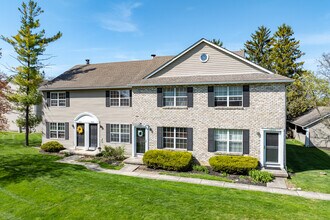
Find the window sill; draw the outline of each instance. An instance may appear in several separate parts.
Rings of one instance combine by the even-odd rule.
[[[246,108],[242,107],[214,107],[216,111],[217,110],[243,110]]]
[[[164,150],[177,151],[187,151],[187,149],[182,149],[176,148],[178,149],[170,148],[161,148]]]
[[[188,109],[188,107],[186,106],[165,106],[161,108],[165,109]]]
[[[243,156],[243,153],[228,152],[222,152],[218,151],[214,153],[217,155],[226,155],[239,156]]]

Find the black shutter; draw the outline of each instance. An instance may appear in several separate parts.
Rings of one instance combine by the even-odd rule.
[[[70,92],[66,92],[66,107],[70,107]]]
[[[49,122],[46,122],[46,138],[49,139]]]
[[[189,151],[193,151],[193,128],[187,128],[187,150]]]
[[[214,88],[213,86],[209,86],[208,89],[208,107],[214,107],[215,105],[214,92]]]
[[[104,92],[107,94],[105,95],[106,97],[105,96],[106,102],[106,107],[110,107],[110,95],[109,91]]]
[[[249,130],[243,130],[243,154],[249,154],[249,141],[250,143],[249,138],[250,140],[249,133],[250,133]]]
[[[50,104],[50,92],[47,92],[46,97],[46,104],[49,108]]]
[[[162,149],[163,147],[163,127],[157,127],[157,147],[158,149]]]
[[[132,107],[132,90],[129,90],[130,102],[130,107]]]
[[[132,143],[132,124],[130,124],[130,143]]]
[[[243,107],[249,107],[250,105],[250,96],[249,85],[244,85],[243,88]]]
[[[163,105],[163,97],[162,88],[157,88],[157,107],[162,107]]]
[[[110,142],[110,124],[106,124],[106,142]]]
[[[69,124],[67,121],[65,124],[65,140],[69,140]]]
[[[187,87],[187,100],[188,98],[187,103],[187,107],[193,107],[193,87]]]
[[[214,130],[213,128],[209,128],[208,131],[208,151],[211,152],[215,152],[215,145],[214,134]]]

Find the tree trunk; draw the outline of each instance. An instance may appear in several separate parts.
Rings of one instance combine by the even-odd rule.
[[[26,113],[25,118],[25,145],[28,146],[29,146],[29,106],[26,106],[25,115]]]

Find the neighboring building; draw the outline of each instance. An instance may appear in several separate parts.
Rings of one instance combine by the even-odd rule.
[[[211,156],[218,154],[249,155],[258,158],[263,166],[285,168],[286,86],[292,79],[275,74],[251,62],[237,54],[215,45],[204,39],[202,39],[176,56],[156,57],[150,60],[79,65],[72,68],[39,89],[44,92],[43,119],[43,142],[58,140],[68,149],[98,151],[105,145],[118,146],[125,146],[127,154],[133,156],[141,154],[150,149],[166,149],[190,151],[202,163],[207,163]]]
[[[17,126],[16,121],[19,117],[19,113],[16,109],[15,111],[15,104],[14,106],[11,102],[12,110],[4,115],[7,118],[8,126],[7,130],[10,131],[22,132],[25,129]],[[34,114],[40,117],[42,117],[42,105],[36,105],[32,107],[32,110]],[[18,86],[10,82],[8,84],[9,89],[13,91],[16,91],[18,88]],[[42,124],[40,124],[35,128],[30,132],[42,132]]]
[[[310,147],[325,147],[330,148],[330,107],[318,107],[314,109],[301,116],[290,122],[289,121],[289,126],[293,133],[293,137],[298,140],[305,144],[305,146]]]

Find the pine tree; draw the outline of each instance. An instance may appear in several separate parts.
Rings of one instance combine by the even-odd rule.
[[[62,35],[61,31],[51,37],[45,37],[45,30],[40,28],[40,23],[37,17],[44,12],[38,5],[36,1],[30,0],[27,4],[23,1],[22,6],[19,10],[21,14],[21,26],[17,34],[11,37],[7,37],[1,36],[1,39],[12,45],[17,55],[17,59],[20,64],[21,65],[15,68],[16,74],[13,78],[12,82],[18,85],[18,90],[15,92],[9,95],[9,99],[16,104],[17,108],[25,117],[25,143],[27,147],[29,144],[29,117],[31,114],[31,107],[42,102],[41,94],[38,92],[38,88],[43,80],[43,76],[41,73],[41,69],[45,67],[42,61],[49,58],[42,58],[48,44],[58,40]]]
[[[247,41],[244,45],[245,47],[245,52],[247,56],[247,59],[265,68],[270,69],[271,67],[269,58],[271,50],[272,44],[272,38],[270,35],[271,32],[269,28],[267,28],[264,26],[260,26],[251,36],[252,39]]]
[[[212,41],[211,42],[216,45],[220,47],[223,47],[223,42],[219,39],[212,39]]]
[[[274,33],[273,47],[270,54],[271,66],[272,71],[278,74],[292,78],[296,79],[303,74],[303,66],[304,62],[298,60],[304,55],[299,48],[300,47],[299,43],[301,43],[293,37],[294,33],[291,27],[285,24],[284,25],[279,26],[277,31]]]

